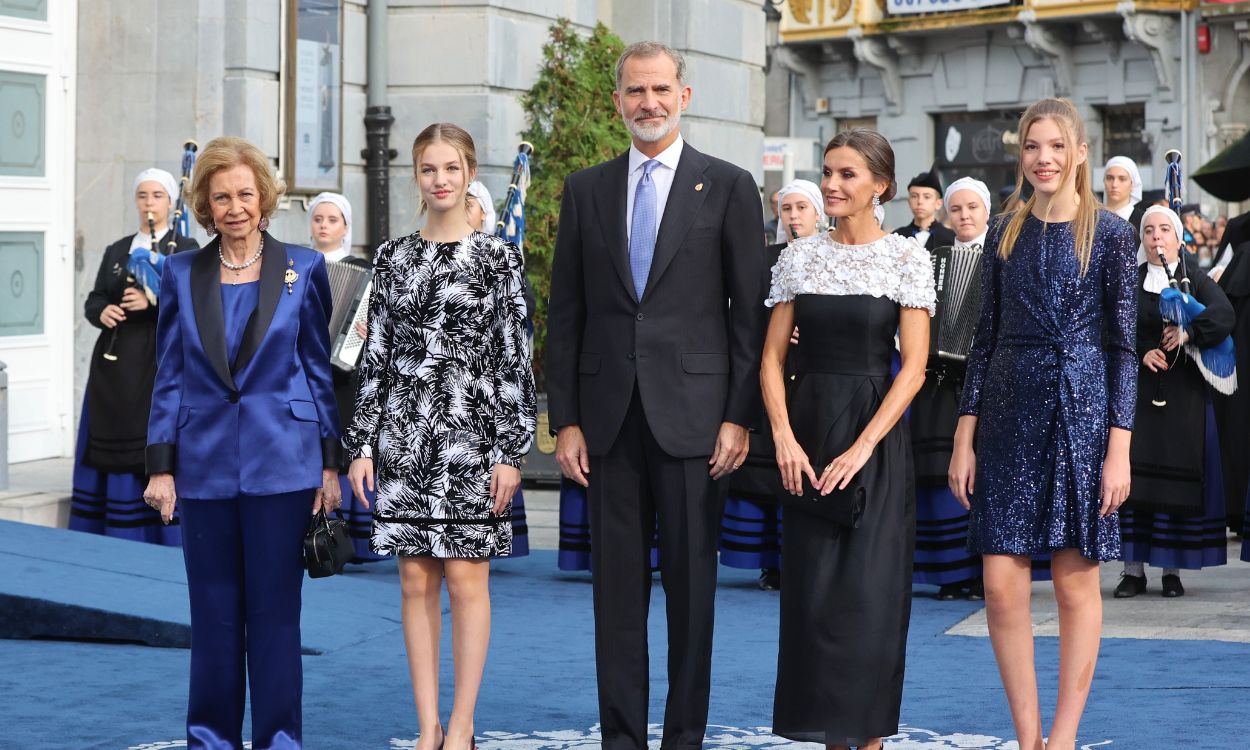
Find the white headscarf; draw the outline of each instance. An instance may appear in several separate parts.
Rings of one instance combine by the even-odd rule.
[[[1107,169],[1115,167],[1123,169],[1129,174],[1131,181],[1131,203],[1134,204],[1141,202],[1143,195],[1143,184],[1139,169],[1137,165],[1132,159],[1122,156],[1113,156],[1107,162],[1104,168],[1104,174]]]
[[[779,211],[788,194],[798,194],[806,198],[817,215],[817,223],[818,227],[823,224],[825,217],[823,209],[823,198],[819,186],[810,181],[802,179],[795,179],[783,187],[778,192],[777,204]],[[785,227],[778,225],[778,241],[785,242],[790,239]]]
[[[322,192],[315,196],[308,205],[309,218],[310,222],[313,211],[322,203],[330,203],[340,209],[346,226],[346,230],[341,240],[341,249],[350,253],[352,245],[352,213],[349,201],[342,194],[327,192]]]
[[[469,186],[466,192],[477,201],[483,212],[483,225],[477,229],[487,234],[495,234],[497,216],[489,190],[479,181],[474,181]]]
[[[1169,218],[1178,239],[1182,252],[1184,252],[1184,230],[1181,218],[1169,207],[1159,206],[1150,206],[1143,214],[1139,236],[1138,265],[1148,261],[1144,240],[1148,217],[1155,214],[1164,214]]]
[[[957,192],[961,190],[972,190],[978,194],[983,200],[987,212],[993,214],[993,206],[990,192],[987,186],[984,182],[968,177],[963,177],[954,181],[947,187],[943,197],[943,203],[949,205],[952,196]]]
[[[142,171],[135,177],[132,188],[132,195],[137,192],[142,183],[151,181],[159,183],[165,188],[170,200],[170,213],[172,213],[173,205],[177,202],[179,191],[177,182],[171,173],[165,170],[157,168],[150,168]],[[167,214],[166,221],[170,218]]]

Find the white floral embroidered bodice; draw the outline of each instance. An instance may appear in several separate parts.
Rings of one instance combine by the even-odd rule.
[[[930,254],[913,239],[890,233],[871,243],[860,245],[845,245],[834,241],[828,232],[792,241],[781,253],[773,269],[770,290],[765,304],[770,307],[782,302],[790,302],[801,294],[838,295],[866,295],[889,298],[902,306],[926,309],[932,317],[935,311],[935,288]]]

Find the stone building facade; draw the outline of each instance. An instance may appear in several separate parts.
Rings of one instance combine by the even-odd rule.
[[[7,395],[0,389],[0,491],[5,490],[7,477],[5,457],[17,461],[63,454],[73,435],[73,332],[75,315],[69,303],[74,287],[73,252],[74,193],[77,5],[76,0],[0,0],[0,361],[4,367],[0,383],[7,377]]]
[[[1250,3],[1203,3],[1187,0],[787,0],[781,24],[781,46],[773,52],[774,63],[788,70],[791,84],[787,92],[770,87],[770,96],[785,97],[781,106],[770,98],[768,135],[806,136],[821,144],[845,125],[866,124],[888,136],[896,151],[900,183],[936,163],[945,181],[970,173],[998,189],[1014,182],[1015,157],[1011,148],[1019,115],[1034,100],[1054,95],[1072,98],[1086,120],[1096,184],[1101,185],[1101,166],[1111,155],[1124,154],[1138,160],[1147,189],[1162,186],[1165,151],[1180,148],[1188,171],[1196,169],[1250,122],[1250,102],[1245,72],[1250,55],[1244,18]],[[888,207],[887,225],[896,226],[909,220],[904,193]],[[1214,211],[1234,211],[1201,192],[1190,182],[1186,201],[1201,202]],[[1200,53],[1195,40],[1203,22],[1215,30],[1211,51]],[[1220,23],[1206,17],[1217,4],[1225,12]],[[773,115],[779,107],[789,111],[788,123]]]
[[[77,411],[97,330],[81,319],[81,304],[93,283],[104,247],[137,228],[130,184],[135,173],[153,164],[178,174],[183,141],[193,139],[202,144],[219,134],[241,135],[262,147],[284,174],[295,159],[293,143],[300,92],[290,90],[298,64],[295,22],[308,12],[338,12],[338,69],[330,68],[341,106],[336,166],[341,188],[354,207],[354,241],[363,252],[369,211],[363,155],[369,40],[367,32],[368,0],[48,0],[77,9],[77,102],[72,224],[75,239],[72,269],[60,272],[64,290],[53,303],[65,309],[65,336],[72,340],[73,379],[64,382],[56,409]],[[399,154],[390,164],[389,220],[391,236],[411,232],[419,226],[409,146],[418,131],[432,121],[453,121],[467,128],[478,145],[482,179],[501,202],[524,123],[519,97],[535,79],[549,26],[561,16],[585,32],[601,21],[627,42],[657,38],[685,53],[694,96],[682,128],[688,140],[705,151],[743,165],[760,176],[764,107],[765,17],[757,0],[382,0],[386,12],[385,100],[395,116],[389,143]],[[318,190],[295,185],[274,218],[271,233],[287,241],[308,242],[306,202]],[[61,431],[53,456],[72,454],[71,430]]]

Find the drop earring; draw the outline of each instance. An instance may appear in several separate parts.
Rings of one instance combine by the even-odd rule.
[[[218,235],[218,230],[214,223],[211,223],[204,228],[208,236],[212,237]]]
[[[880,201],[879,194],[874,193],[872,201],[872,204],[874,208],[880,207]]]
[[[270,224],[268,217],[263,217],[259,222],[258,227],[259,231],[263,232],[267,231]]]

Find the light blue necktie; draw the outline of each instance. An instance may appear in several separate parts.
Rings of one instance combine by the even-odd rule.
[[[629,246],[630,266],[637,300],[641,301],[647,281],[656,243],[657,223],[657,205],[655,187],[651,174],[661,163],[656,160],[648,160],[642,165],[643,173],[636,188],[633,208]]]

